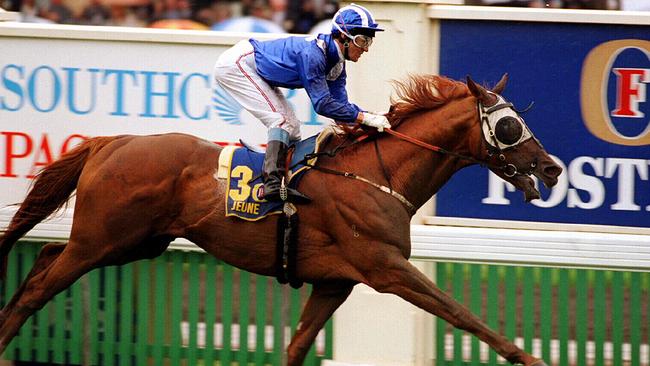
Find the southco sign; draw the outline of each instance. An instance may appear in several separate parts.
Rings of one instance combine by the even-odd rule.
[[[649,104],[647,100],[647,87],[650,82],[650,69],[648,65],[650,58],[650,41],[642,40],[616,40],[603,43],[592,49],[584,61],[581,79],[581,109],[584,122],[589,131],[598,138],[611,143],[631,146],[650,145],[650,125]],[[645,65],[631,61],[640,59]]]
[[[0,110],[13,111],[20,111],[25,108],[30,108],[36,111],[46,113],[61,109],[77,115],[86,115],[96,112],[98,108],[98,97],[102,99],[100,103],[110,106],[107,113],[112,116],[127,116],[134,115],[145,118],[188,118],[194,120],[208,119],[210,108],[206,106],[197,107],[192,94],[193,90],[210,88],[209,76],[199,73],[183,74],[176,72],[161,72],[138,70],[101,69],[97,68],[55,67],[43,65],[30,69],[22,65],[8,64],[0,68]],[[127,106],[127,96],[142,95],[142,104],[132,109]],[[161,112],[154,112],[154,102],[163,103]]]
[[[32,68],[17,64],[0,65],[0,111],[16,112],[30,110],[41,113],[66,112],[82,116],[94,114],[117,117],[127,117],[199,120],[210,120],[213,113],[228,124],[242,124],[242,108],[219,88],[213,90],[213,85],[208,74],[195,72],[191,73],[127,69],[60,67],[41,65]],[[311,110],[305,123],[309,125],[320,125],[318,117],[309,104],[304,102],[299,105]],[[285,92],[289,101],[298,96],[296,91],[290,90]]]
[[[23,196],[31,180],[39,169],[49,164],[84,139],[92,136],[124,134],[153,134],[171,132],[189,133],[223,145],[235,143],[241,138],[250,143],[259,144],[266,142],[266,128],[227,94],[214,86],[209,73],[211,66],[199,64],[185,65],[181,68],[160,62],[148,67],[127,66],[115,67],[120,62],[88,59],[83,60],[85,66],[70,64],[56,57],[48,57],[47,61],[34,62],[29,58],[4,53],[0,65],[0,207],[13,203]],[[315,114],[305,91],[284,90],[287,99],[303,122],[303,137],[315,133],[327,122]],[[157,60],[166,60],[161,57],[151,57]]]

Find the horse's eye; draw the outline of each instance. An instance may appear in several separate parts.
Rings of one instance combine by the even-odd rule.
[[[510,116],[506,116],[499,119],[496,124],[495,129],[495,135],[498,141],[506,145],[511,145],[517,142],[521,139],[523,132],[523,128],[521,123],[515,118]]]

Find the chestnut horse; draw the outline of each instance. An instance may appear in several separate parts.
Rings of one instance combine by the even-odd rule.
[[[354,138],[350,131],[336,135],[328,144],[329,148],[347,144],[333,157],[321,157],[318,166],[302,179],[298,188],[314,200],[311,204],[298,207],[301,218],[296,275],[314,287],[301,316],[300,324],[287,349],[288,366],[301,365],[319,330],[348,296],[356,284],[363,283],[382,293],[392,293],[476,336],[510,362],[537,366],[546,365],[492,330],[410,264],[410,223],[414,208],[422,207],[457,170],[479,162],[523,192],[527,201],[540,197],[531,174],[548,186],[556,184],[561,168],[551,159],[511,105],[500,96],[507,79],[505,75],[491,92],[468,79],[467,84],[436,76],[415,76],[397,84],[397,93],[388,116],[393,128],[348,145]],[[224,216],[225,181],[214,179],[221,148],[205,140],[182,134],[100,137],[89,139],[41,171],[0,240],[0,272],[6,272],[8,253],[18,239],[65,204],[76,188],[73,224],[68,244],[46,243],[29,274],[0,314],[0,354],[27,318],[88,271],[102,266],[119,265],[160,255],[175,238],[185,238],[229,264],[254,273],[271,276],[275,274],[277,215],[254,223]],[[347,179],[331,172],[352,172],[368,181]]]

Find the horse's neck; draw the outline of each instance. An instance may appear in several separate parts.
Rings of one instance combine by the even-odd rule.
[[[393,188],[406,197],[418,208],[433,196],[451,177],[456,171],[468,165],[467,161],[461,160],[445,154],[429,151],[424,148],[394,137],[386,137],[381,140],[383,158],[386,162]],[[471,119],[475,117],[475,113],[472,108],[470,113],[464,109],[460,112],[451,108],[442,108],[430,111],[415,116],[403,122],[402,126],[398,127],[398,131],[409,136],[444,149],[465,155],[476,155],[477,151],[473,149],[476,144]]]

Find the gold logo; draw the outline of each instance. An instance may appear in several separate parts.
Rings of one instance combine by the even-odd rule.
[[[650,61],[650,41],[632,39],[611,41],[600,44],[589,52],[583,64],[581,79],[581,110],[583,120],[586,126],[593,135],[605,141],[616,144],[631,146],[650,145],[650,122],[647,117],[637,110],[638,103],[645,102],[646,90],[646,84],[650,82],[650,69],[620,69],[626,72],[613,71],[619,79],[617,87],[617,108],[614,112],[614,116],[626,116],[632,118],[644,118],[648,125],[642,133],[633,137],[625,136],[618,132],[612,122],[608,106],[607,95],[609,78],[613,63],[621,52],[633,48],[640,50],[646,54]],[[625,78],[622,82],[621,77]]]

